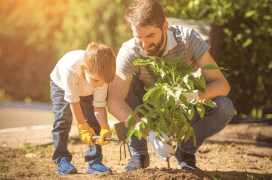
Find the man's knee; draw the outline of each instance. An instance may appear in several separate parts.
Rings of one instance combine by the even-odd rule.
[[[217,105],[217,110],[219,114],[219,116],[223,119],[227,120],[229,122],[232,118],[234,113],[234,109],[232,101],[228,98],[226,97],[220,96],[216,98],[215,97],[214,101]]]

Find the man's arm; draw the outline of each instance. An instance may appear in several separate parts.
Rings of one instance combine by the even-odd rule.
[[[199,98],[202,99],[212,99],[219,96],[225,96],[229,93],[230,89],[229,83],[219,69],[215,70],[206,70],[202,71],[202,73],[204,77],[206,82],[206,86],[205,93],[201,92],[200,91]],[[198,61],[197,61],[196,65],[201,68],[206,65],[211,64],[212,64],[218,67],[217,63],[214,60],[211,56],[209,52],[206,52],[202,58]]]
[[[126,104],[125,99],[128,93],[132,79],[133,75],[128,75],[130,74],[122,72],[118,71],[116,75],[114,81],[110,84],[109,88],[108,107],[109,112],[116,118],[120,121],[122,122],[124,121],[125,122],[125,126],[127,126],[127,119],[130,114],[134,113],[134,110],[133,110]],[[140,118],[138,117],[137,121],[140,121]]]

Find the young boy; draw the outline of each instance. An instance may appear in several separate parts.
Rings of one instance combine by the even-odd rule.
[[[55,150],[52,159],[54,164],[58,165],[58,173],[63,175],[77,173],[77,169],[71,164],[72,155],[67,148],[67,142],[73,118],[77,121],[78,124],[79,136],[82,142],[89,145],[89,148],[86,153],[85,162],[89,162],[88,164],[87,173],[103,173],[107,171],[111,171],[112,170],[101,163],[102,155],[102,146],[111,143],[108,141],[104,141],[104,137],[111,137],[112,134],[107,121],[107,115],[106,111],[108,86],[114,79],[116,68],[115,56],[111,48],[106,45],[97,43],[90,43],[85,51],[82,50],[72,51],[64,55],[59,61],[50,75],[51,97],[55,119],[52,132]],[[95,141],[92,141],[92,136],[96,136],[100,134],[100,138]]]

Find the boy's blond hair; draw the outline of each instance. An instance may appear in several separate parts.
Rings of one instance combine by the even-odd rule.
[[[114,79],[116,71],[116,59],[115,55],[110,47],[104,44],[100,43],[96,43],[92,42],[93,43],[88,44],[83,59],[81,67],[82,70],[86,70],[90,74],[94,73],[100,76],[107,84],[111,83]]]

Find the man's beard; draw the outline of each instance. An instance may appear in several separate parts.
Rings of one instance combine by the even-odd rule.
[[[146,55],[150,56],[154,56],[157,55],[157,54],[161,47],[164,41],[164,36],[162,32],[161,39],[158,43],[154,44],[156,43],[151,43],[145,50],[141,45],[141,47]],[[150,49],[151,48],[153,49]]]

